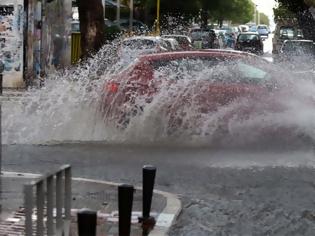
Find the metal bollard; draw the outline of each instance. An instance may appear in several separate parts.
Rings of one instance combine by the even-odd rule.
[[[133,200],[134,186],[130,185],[123,184],[118,187],[118,197],[119,203],[118,201],[119,219],[119,236],[130,236],[131,228],[131,220],[132,208]]]
[[[154,186],[156,171],[156,167],[149,165],[147,165],[143,167],[143,204],[142,219],[143,221],[151,217],[150,216],[150,215],[152,200]]]
[[[78,229],[78,235],[81,236],[96,236],[97,215],[97,214],[98,213],[89,209],[83,209],[79,211],[77,215]]]

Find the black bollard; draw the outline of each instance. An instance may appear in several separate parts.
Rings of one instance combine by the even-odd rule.
[[[132,211],[133,199],[134,187],[131,185],[123,184],[118,187],[118,197],[119,203],[118,201],[119,219],[119,236],[130,236],[131,228],[131,219]]]
[[[78,227],[78,235],[81,236],[96,236],[97,215],[97,214],[98,213],[89,209],[83,209],[79,211],[77,215]]]
[[[154,186],[156,171],[156,167],[148,165],[147,165],[143,167],[143,203],[142,220],[144,221],[150,218],[150,215],[152,200]]]

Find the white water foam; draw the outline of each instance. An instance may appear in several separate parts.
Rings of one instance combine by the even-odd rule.
[[[271,93],[270,97],[259,100],[252,100],[248,98],[237,99],[212,111],[200,112],[201,107],[198,101],[198,94],[201,94],[204,88],[202,84],[205,78],[226,77],[231,77],[230,71],[225,67],[205,68],[191,73],[187,67],[178,67],[176,71],[157,71],[154,76],[158,77],[166,73],[169,77],[160,86],[159,91],[150,104],[145,103],[145,97],[137,97],[136,105],[143,107],[143,111],[132,117],[125,129],[118,129],[115,122],[105,122],[100,110],[101,95],[104,84],[113,74],[117,74],[126,65],[115,57],[117,49],[114,44],[105,46],[95,57],[77,67],[55,74],[47,79],[44,88],[32,91],[30,96],[23,98],[16,104],[3,104],[3,142],[7,144],[45,144],[53,142],[66,142],[99,141],[121,143],[135,143],[139,144],[148,143],[170,143],[198,145],[211,145],[217,141],[222,119],[230,115],[225,132],[229,135],[220,138],[222,143],[230,145],[250,145],[270,139],[272,137],[262,135],[266,129],[278,132],[280,138],[289,138],[291,132],[298,139],[315,140],[315,86],[311,78],[299,78],[291,74],[279,73],[280,69],[269,64],[265,69],[272,72],[274,77],[279,76],[278,85],[285,89]],[[239,116],[230,114],[249,107],[254,111],[247,115],[241,112]],[[169,81],[178,77],[180,71],[181,79],[179,81],[170,85]],[[276,100],[280,110],[269,107]],[[171,130],[174,122],[175,122],[175,129]],[[180,118],[180,122],[176,122],[176,118]]]

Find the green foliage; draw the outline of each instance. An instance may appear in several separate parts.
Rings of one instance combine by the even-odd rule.
[[[260,13],[260,24],[263,24],[269,26],[270,24],[270,23],[269,19],[267,15],[263,13]]]
[[[296,14],[291,11],[287,6],[281,3],[279,3],[278,7],[273,9],[274,13],[274,21],[277,22],[282,19],[289,18],[295,18],[296,16]]]
[[[308,9],[308,7],[305,2],[305,0],[277,0],[278,3],[280,8],[283,7],[287,8],[290,11],[294,13],[300,12],[304,11]]]
[[[201,2],[202,9],[208,11],[210,15],[212,20],[222,21],[225,20],[230,20],[234,22],[235,23],[245,23],[249,22],[252,18],[254,13],[254,6],[251,0],[200,0]]]

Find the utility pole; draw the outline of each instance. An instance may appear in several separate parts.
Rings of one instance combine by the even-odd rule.
[[[106,17],[105,15],[107,14],[105,14],[106,12],[106,0],[102,0],[104,13],[104,21]]]
[[[134,7],[133,0],[130,0],[130,7],[129,5],[130,10],[130,14],[129,27],[129,32],[132,33],[133,29],[133,13]]]
[[[159,35],[160,35],[160,0],[157,0],[157,17],[156,22],[157,20],[156,25],[156,34]]]
[[[254,23],[257,24],[257,6],[255,3],[254,17]]]
[[[116,14],[117,12],[116,18],[118,26],[120,26],[120,0],[117,0],[117,10]]]

